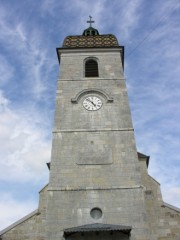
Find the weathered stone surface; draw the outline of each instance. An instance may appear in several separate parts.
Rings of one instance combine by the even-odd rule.
[[[164,203],[162,199],[159,183],[147,174],[148,157],[142,154],[137,154],[131,117],[122,65],[121,48],[59,49],[58,53],[61,61],[61,72],[57,87],[55,116],[49,185],[40,192],[39,206],[37,211],[14,224],[0,233],[2,240],[55,240],[64,239],[64,229],[93,223],[97,223],[132,226],[130,237],[122,232],[91,232],[82,234],[77,233],[65,238],[72,239],[90,238],[97,239],[166,240],[175,240],[180,239],[180,210]],[[99,77],[93,78],[84,78],[84,71],[85,61],[92,57],[98,61]],[[91,95],[98,96],[104,105],[97,111],[87,111],[83,106],[84,98]],[[90,213],[93,208],[101,209],[102,217],[94,218]]]

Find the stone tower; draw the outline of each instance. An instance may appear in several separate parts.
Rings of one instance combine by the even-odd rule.
[[[110,34],[101,35],[91,25],[92,21],[90,17],[90,27],[79,36],[69,36],[65,38],[62,48],[56,49],[60,65],[60,75],[57,86],[55,117],[53,133],[52,154],[51,161],[48,165],[50,172],[49,184],[40,191],[39,206],[37,210],[0,232],[0,240],[61,240],[66,239],[74,240],[78,239],[82,240],[99,239],[108,240],[113,239],[130,240],[180,240],[180,209],[163,202],[159,183],[146,173],[150,157],[137,152],[125,81],[123,72],[124,54],[124,48],[118,44],[116,37]]]
[[[148,229],[147,220],[144,202],[144,192],[141,183],[141,176],[129,106],[123,70],[124,54],[124,48],[118,44],[116,37],[113,35],[99,35],[98,31],[90,26],[89,28],[84,31],[82,36],[70,36],[65,38],[62,49],[58,47],[57,52],[61,67],[57,90],[56,102],[55,121],[53,134],[52,154],[49,187],[49,196],[47,212],[47,239],[59,240],[64,234],[63,229],[77,227],[76,231],[78,232],[82,225],[89,225],[85,227],[102,229],[108,224],[111,233],[115,224],[118,229],[117,239],[121,237],[124,239],[131,233],[132,239],[145,239],[144,236],[148,236]],[[109,239],[109,232],[105,232],[102,238]],[[89,237],[93,237],[90,233]]]

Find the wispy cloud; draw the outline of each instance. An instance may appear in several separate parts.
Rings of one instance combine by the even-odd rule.
[[[28,27],[23,22],[19,22],[19,18],[14,20],[13,24],[9,24],[7,20],[8,14],[8,10],[2,9],[3,13],[0,18],[0,41],[5,44],[5,50],[13,55],[16,55],[16,68],[18,68],[19,73],[23,74],[23,79],[17,81],[22,84],[24,88],[24,91],[31,93],[34,97],[39,98],[43,95],[46,90],[47,92],[47,87],[50,86],[48,77],[50,72],[53,70],[56,63],[55,59],[53,60],[49,54],[47,48],[41,47],[45,37],[45,33],[36,28],[29,31]]]
[[[163,187],[162,190],[163,195],[164,199],[164,201],[168,203],[172,203],[172,201],[175,205],[176,206],[180,206],[179,200],[180,192],[180,188],[178,187],[173,187],[170,185],[167,191],[167,187]]]
[[[180,207],[180,198],[176,198],[176,201],[173,201],[173,197],[169,197],[171,190],[174,197],[178,195],[180,187],[179,172],[180,167],[179,160],[179,146],[180,126],[179,122],[180,116],[180,110],[179,106],[180,100],[180,83],[179,81],[180,71],[179,67],[180,63],[180,50],[179,39],[180,35],[179,20],[179,16],[175,14],[179,6],[176,1],[173,2],[169,1],[163,2],[157,1],[149,11],[154,15],[149,19],[145,17],[146,12],[141,13],[141,19],[145,19],[147,26],[141,32],[138,26],[137,31],[137,36],[142,33],[141,39],[148,35],[148,30],[151,34],[133,52],[133,54],[126,58],[126,63],[125,67],[127,76],[129,93],[132,110],[133,121],[135,129],[137,147],[139,151],[151,156],[149,170],[150,174],[156,178],[161,184],[164,200],[172,204],[173,203]],[[152,12],[154,8],[158,8],[161,10]]]
[[[1,116],[0,121],[0,128],[1,136],[0,140],[1,150],[0,154],[1,168],[1,172],[0,176],[1,180],[18,182],[25,181],[41,181],[47,178],[47,173],[45,163],[50,161],[50,151],[51,147],[50,140],[48,137],[49,133],[45,132],[43,128],[37,122],[33,121],[38,118],[38,114],[34,111],[29,114],[25,113],[20,110],[14,110],[9,107],[10,102],[1,94],[0,102],[1,100],[0,111]],[[43,124],[43,120],[39,118],[39,122]],[[41,172],[41,174],[37,173]]]

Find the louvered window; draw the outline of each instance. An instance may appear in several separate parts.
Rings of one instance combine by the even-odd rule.
[[[98,65],[96,61],[91,59],[89,60],[87,60],[85,64],[85,77],[96,77],[100,76],[98,74]]]

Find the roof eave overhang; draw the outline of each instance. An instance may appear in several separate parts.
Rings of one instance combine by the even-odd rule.
[[[120,232],[125,234],[129,236],[132,229],[132,227],[130,226],[115,225],[109,224],[100,224],[96,223],[98,224],[90,224],[76,227],[65,229],[64,230],[64,236],[66,237],[77,233],[81,233],[82,234],[96,232],[94,233],[107,232],[111,233],[116,232]]]
[[[148,169],[149,164],[150,156],[145,155],[139,152],[137,152],[138,156],[138,159],[144,161],[145,159],[146,163]]]

